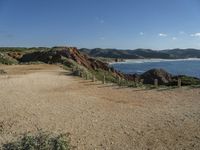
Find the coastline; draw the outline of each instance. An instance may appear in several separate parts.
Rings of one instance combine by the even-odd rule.
[[[127,60],[124,62],[112,63],[108,64],[113,67],[115,69],[124,73],[129,74],[141,74],[151,69],[163,69],[172,74],[177,76],[179,75],[183,75],[200,78],[200,69],[199,67],[200,63],[200,59],[198,58],[188,58],[186,59],[136,59]]]
[[[147,59],[149,58],[145,58],[143,59],[123,59],[123,61],[115,62],[117,61],[110,62],[109,65],[113,64],[122,63],[138,63],[153,62],[166,62],[170,61],[168,62],[173,61],[171,62],[176,61],[188,61],[195,60],[193,61],[197,60],[195,61],[200,61],[200,58],[187,58],[173,59],[165,59],[155,58],[151,58]]]

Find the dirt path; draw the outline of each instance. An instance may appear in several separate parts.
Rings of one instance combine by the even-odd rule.
[[[163,91],[149,90],[143,90],[124,88],[120,88],[116,86],[107,85],[103,85],[99,83],[94,83],[67,75],[65,71],[57,66],[43,65],[26,65],[22,66],[0,66],[0,69],[4,69],[9,74],[5,75],[0,75],[0,143],[27,131],[35,132],[40,129],[52,132],[71,132],[72,144],[78,147],[76,149],[110,149],[114,150],[131,149],[159,149],[200,149],[200,89],[189,89],[183,88]]]

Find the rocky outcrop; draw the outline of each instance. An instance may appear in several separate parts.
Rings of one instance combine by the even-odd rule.
[[[88,69],[96,70],[97,69],[101,69],[107,71],[111,71],[113,74],[114,75],[122,77],[124,75],[121,73],[116,71],[106,63],[96,59],[88,57],[87,55],[82,54],[74,47],[55,47],[47,51],[41,51],[31,52],[23,55],[19,60],[19,62],[31,62],[38,61],[51,64],[56,63],[64,63],[65,59],[69,59],[73,60],[80,65],[81,65],[87,68]]]
[[[42,62],[51,64],[56,63],[63,63],[63,60],[66,59],[71,59],[78,63],[79,65],[83,65],[85,67],[89,69],[95,69],[95,67],[103,67],[104,69],[108,69],[106,64],[103,63],[94,59],[88,57],[88,56],[80,54],[80,52],[74,47],[55,47],[50,50],[46,51],[38,51],[25,54],[18,60],[21,62],[29,62],[40,61]]]
[[[169,73],[162,69],[152,69],[144,73],[140,76],[141,80],[142,78],[145,84],[153,84],[155,79],[158,79],[158,83],[161,85],[165,84],[165,85],[170,83],[171,81],[172,83],[172,78],[173,76]]]
[[[23,55],[23,53],[21,52],[8,52],[7,55],[12,58],[17,60],[21,58]]]

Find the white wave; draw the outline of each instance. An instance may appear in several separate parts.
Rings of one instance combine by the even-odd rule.
[[[125,64],[140,63],[147,63],[151,62],[149,63],[154,62],[166,62],[181,61],[200,61],[200,58],[189,58],[185,59],[128,59],[123,62],[113,62],[109,64]]]
[[[137,73],[144,73],[146,71],[142,70],[136,70]]]

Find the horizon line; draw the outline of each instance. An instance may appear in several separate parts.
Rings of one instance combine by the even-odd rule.
[[[187,50],[189,49],[200,50],[199,48],[190,48],[192,47],[184,48],[169,48],[161,49],[145,48],[132,48],[134,49],[130,48],[107,48],[109,47],[105,48],[97,47],[92,48],[82,47],[75,46],[63,45],[57,45],[53,46],[0,46],[0,48],[25,48],[29,49],[34,48],[47,48],[62,47],[74,47],[78,49],[100,49],[104,50],[107,49],[122,50],[149,50],[156,51],[171,50]]]

